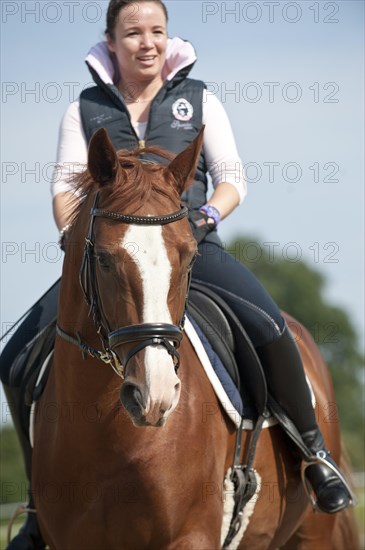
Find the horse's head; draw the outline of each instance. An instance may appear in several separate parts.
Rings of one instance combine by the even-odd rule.
[[[93,137],[89,145],[88,166],[89,187],[86,202],[88,215],[83,216],[88,225],[83,263],[80,274],[83,289],[105,348],[124,369],[124,381],[121,387],[121,401],[135,425],[162,426],[177,404],[180,396],[181,383],[176,373],[179,360],[177,349],[180,341],[191,268],[196,254],[196,243],[191,232],[185,209],[180,205],[180,194],[192,183],[202,143],[202,130],[193,143],[166,165],[143,162],[136,152],[116,152],[106,132],[102,128]],[[163,152],[151,147],[150,152]]]

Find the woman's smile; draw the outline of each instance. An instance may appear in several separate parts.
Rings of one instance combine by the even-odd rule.
[[[141,64],[150,67],[148,66],[153,66],[154,63],[157,58],[157,55],[144,55],[142,56],[138,56],[137,58],[140,62]]]

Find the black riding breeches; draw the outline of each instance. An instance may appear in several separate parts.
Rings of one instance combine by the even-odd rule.
[[[193,268],[192,278],[197,282],[203,283],[222,297],[231,308],[241,322],[252,341],[255,347],[264,346],[273,342],[279,338],[283,331],[285,323],[278,307],[252,273],[243,265],[221,247],[214,243],[200,243],[199,248],[199,253]]]

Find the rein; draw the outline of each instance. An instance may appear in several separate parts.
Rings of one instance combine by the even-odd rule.
[[[87,235],[85,241],[83,258],[79,274],[79,280],[85,301],[89,309],[89,315],[91,315],[102,345],[102,350],[95,349],[83,341],[78,333],[75,337],[65,332],[57,325],[57,334],[67,341],[79,347],[83,354],[84,359],[88,355],[111,365],[114,371],[122,378],[129,361],[134,355],[148,346],[162,345],[173,360],[176,373],[180,364],[180,356],[177,350],[182,339],[185,316],[185,311],[178,325],[163,323],[145,323],[121,327],[112,331],[105,316],[99,301],[97,280],[95,268],[94,235],[93,229],[95,217],[107,218],[120,223],[144,225],[148,226],[155,225],[165,225],[185,218],[188,214],[188,208],[183,205],[179,211],[167,215],[159,216],[141,216],[129,215],[97,208],[99,193],[96,193],[94,203],[90,212],[91,218]],[[129,351],[121,356],[115,350],[119,345],[136,343]],[[186,308],[190,283],[190,274],[189,276],[187,288],[185,309]]]

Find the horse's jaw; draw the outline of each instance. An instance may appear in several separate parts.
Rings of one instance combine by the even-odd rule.
[[[135,426],[141,427],[146,426],[162,427],[175,409],[179,401],[181,389],[181,382],[175,372],[173,362],[171,358],[167,353],[165,349],[146,348],[143,368],[133,369],[129,373],[127,368],[125,380],[121,388],[120,397],[121,402]]]

